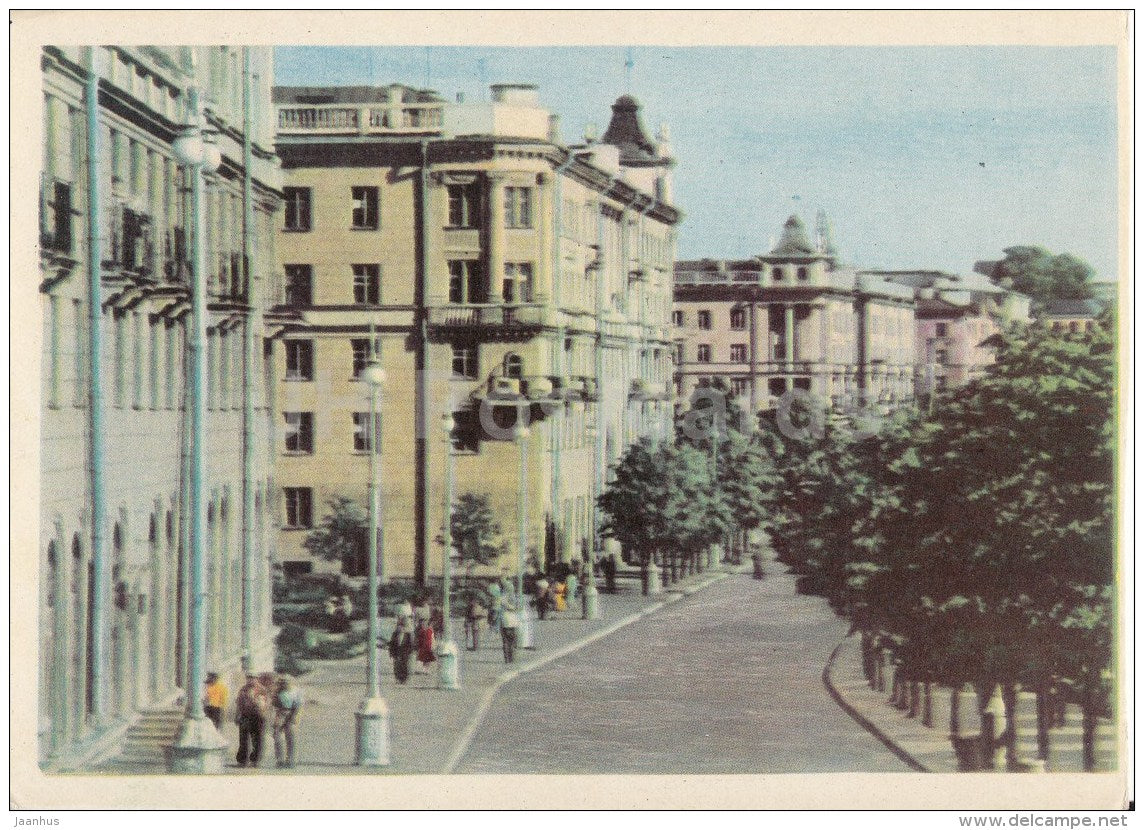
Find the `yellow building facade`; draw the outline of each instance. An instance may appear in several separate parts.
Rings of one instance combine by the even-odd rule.
[[[613,126],[601,141],[568,147],[559,140],[533,86],[498,85],[487,104],[450,104],[427,92],[398,86],[375,88],[280,88],[275,90],[286,203],[278,244],[280,269],[271,370],[277,413],[277,494],[281,522],[278,553],[286,569],[338,569],[304,549],[305,538],[339,496],[367,505],[369,390],[356,378],[374,353],[388,376],[379,395],[383,572],[388,577],[428,578],[442,571],[443,490],[446,457],[454,463],[457,493],[486,494],[511,550],[516,551],[520,445],[511,436],[519,416],[531,426],[525,449],[526,544],[538,563],[579,558],[582,545],[591,544],[594,512],[595,428],[604,431],[605,466],[641,435],[664,434],[671,429],[671,270],[679,212],[670,203],[671,164],[664,139],[655,145],[644,135],[635,101],[622,97],[613,108]],[[515,573],[515,553],[491,570]],[[448,413],[455,426],[448,436],[440,424]]]

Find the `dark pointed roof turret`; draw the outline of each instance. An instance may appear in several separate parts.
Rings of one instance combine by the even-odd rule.
[[[620,148],[620,164],[627,166],[643,166],[660,163],[655,145],[648,136],[640,121],[638,102],[631,95],[621,95],[612,106],[612,118],[601,141]]]
[[[777,246],[770,252],[770,256],[812,256],[819,253],[809,239],[801,219],[796,215],[791,215],[784,225],[782,236]]]

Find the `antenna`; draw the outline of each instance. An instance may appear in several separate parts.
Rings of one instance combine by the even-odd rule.
[[[626,58],[624,65],[625,71],[625,78],[626,92],[631,93],[632,75],[632,71],[634,67],[633,47],[627,47]]]

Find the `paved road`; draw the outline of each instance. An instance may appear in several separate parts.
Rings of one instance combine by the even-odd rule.
[[[820,599],[794,595],[794,582],[772,563],[764,583],[738,573],[570,655],[510,683],[500,692],[456,770],[463,773],[708,774],[863,771],[908,772],[900,761],[845,714],[831,699],[820,680],[824,664],[847,628]]]

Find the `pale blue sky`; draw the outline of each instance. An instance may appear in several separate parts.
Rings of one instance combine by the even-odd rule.
[[[1092,263],[1100,279],[1116,279],[1117,211],[1115,52],[1111,47],[793,47],[749,48],[636,46],[630,85],[649,133],[668,123],[677,160],[675,197],[686,216],[679,235],[679,258],[736,258],[764,252],[790,212],[799,212],[810,226],[819,207],[828,211],[843,258],[864,268],[934,268],[967,273],[975,260],[999,257],[1004,246],[1029,243],[1072,253]],[[538,83],[542,104],[560,116],[563,140],[576,141],[588,122],[605,129],[614,99],[629,90],[624,67],[627,50],[620,47],[284,47],[276,48],[276,83],[284,85],[339,85],[398,82],[433,88],[451,100],[459,90],[468,101],[481,100],[488,82]]]

